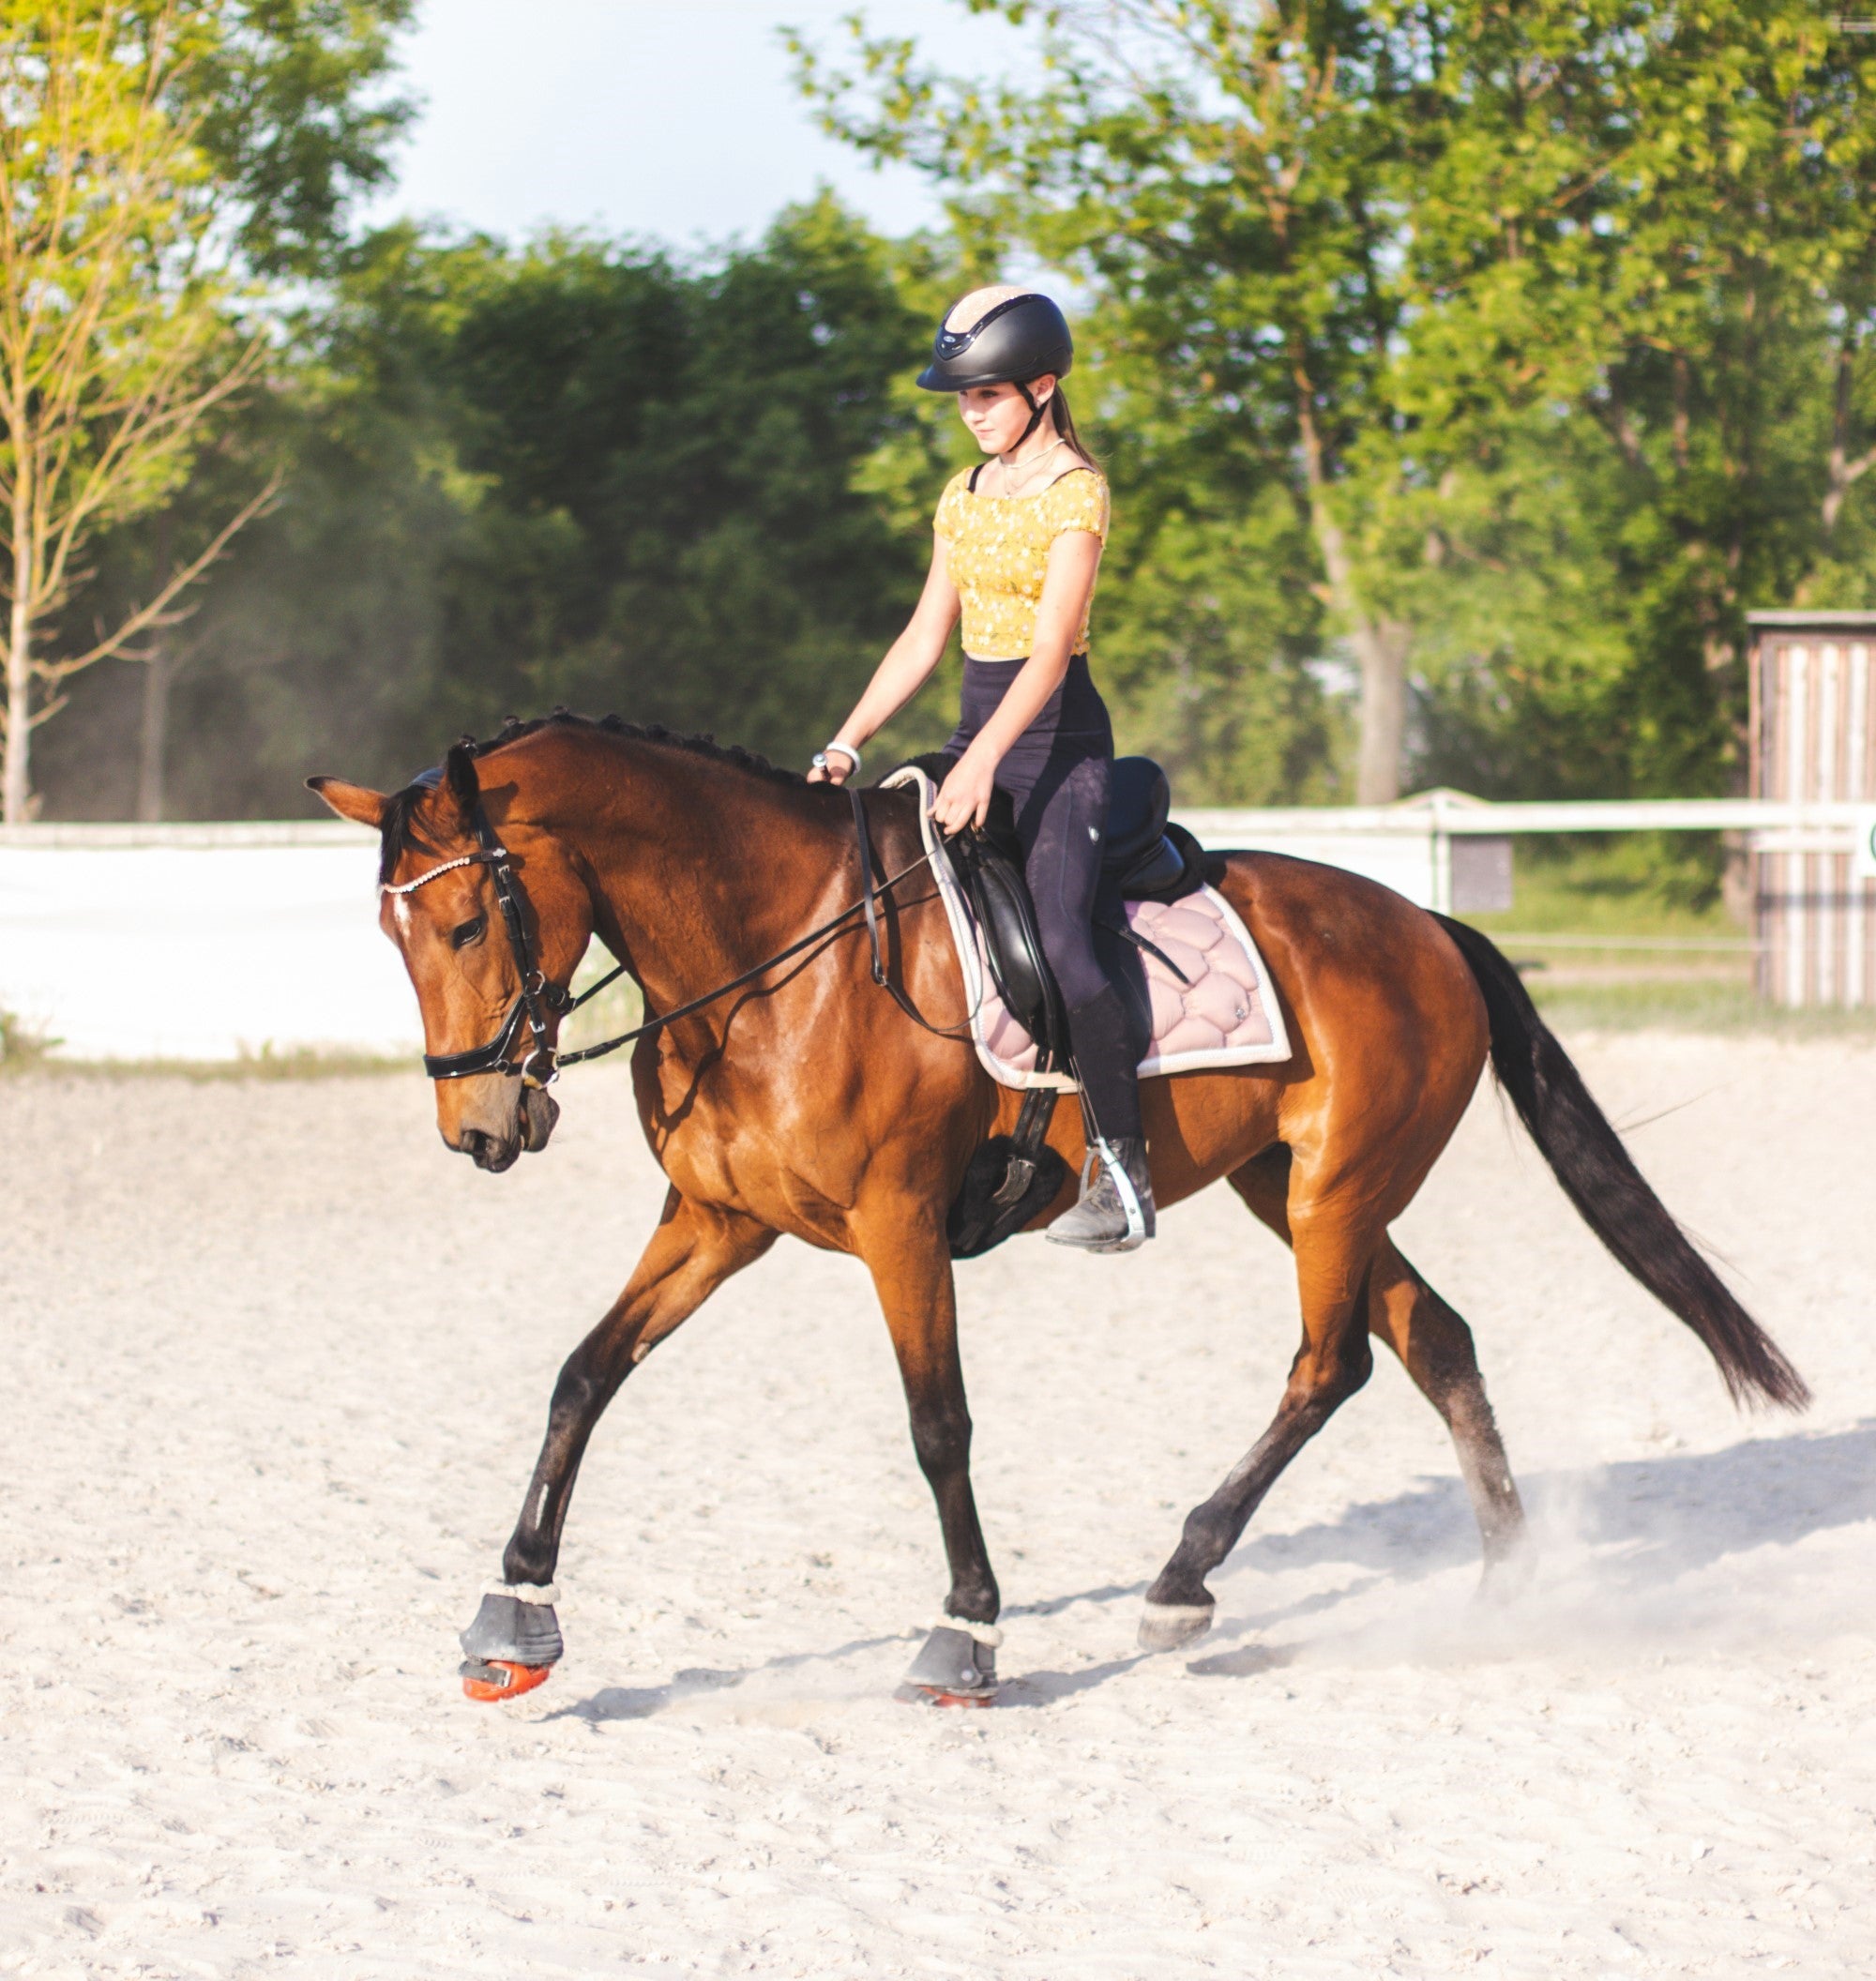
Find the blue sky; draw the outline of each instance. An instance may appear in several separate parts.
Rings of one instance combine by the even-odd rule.
[[[439,218],[511,236],[548,223],[651,235],[681,245],[758,234],[780,205],[809,195],[822,179],[886,231],[904,231],[937,219],[936,204],[916,174],[899,167],[879,174],[819,131],[793,88],[779,29],[797,25],[818,41],[835,41],[854,0],[429,0],[404,48],[405,75],[427,104],[402,152],[398,188],[372,206],[373,219],[402,213]],[[971,19],[958,0],[873,0],[862,9],[878,31],[915,35],[953,66],[983,74],[1021,63],[1028,38],[1001,23]]]

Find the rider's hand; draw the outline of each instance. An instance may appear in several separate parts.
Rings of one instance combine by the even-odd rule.
[[[996,761],[973,748],[967,750],[948,774],[933,804],[932,816],[946,836],[952,836],[969,824],[982,825],[987,816],[994,782]]]
[[[826,782],[838,787],[843,786],[850,779],[855,767],[852,759],[842,750],[835,749],[825,752],[826,759],[825,767],[812,765],[806,774],[808,783]]]

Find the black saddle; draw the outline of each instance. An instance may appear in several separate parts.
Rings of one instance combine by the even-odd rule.
[[[1210,860],[1192,834],[1169,821],[1171,788],[1161,766],[1144,757],[1127,757],[1112,764],[1107,839],[1095,915],[1097,949],[1127,1009],[1136,1051],[1142,1055],[1151,1035],[1151,1008],[1137,939],[1127,926],[1124,904],[1128,900],[1174,900],[1198,890],[1207,881]],[[984,827],[969,829],[946,842],[982,933],[993,983],[1004,1005],[1038,1043],[1038,1067],[1050,1071],[1067,1066],[1069,1040],[1060,992],[1043,952],[1008,794],[996,791]],[[975,1154],[947,1224],[953,1256],[976,1257],[1020,1230],[1053,1200],[1067,1175],[1061,1157],[1044,1144],[1057,1090],[1045,1086],[1027,1093],[1013,1136],[994,1136]],[[953,760],[937,752],[912,762],[941,783]]]
[[[1123,903],[1131,900],[1174,901],[1205,885],[1207,855],[1192,834],[1169,821],[1171,788],[1162,767],[1147,757],[1118,757],[1112,764],[1107,839],[1096,913],[1097,943],[1133,1021],[1142,1051],[1150,1035],[1150,1006],[1139,964],[1138,941],[1127,929]],[[1060,1068],[1067,1059],[1067,1026],[1060,995],[1042,949],[1008,793],[995,791],[985,826],[968,830],[946,842],[984,937],[992,980],[1006,1007],[1038,1043],[1040,1067]],[[938,753],[913,761],[938,783],[947,772],[952,760]]]
[[[1103,863],[1103,878],[1112,881],[1123,900],[1172,900],[1195,891],[1203,884],[1202,849],[1190,834],[1170,823],[1171,787],[1162,767],[1143,756],[1117,758],[1112,764],[1106,847]]]

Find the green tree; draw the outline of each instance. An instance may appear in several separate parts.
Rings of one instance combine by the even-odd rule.
[[[15,0],[0,13],[0,516],[8,554],[4,809],[9,822],[30,815],[33,733],[65,704],[68,682],[108,658],[153,659],[185,611],[184,595],[272,496],[265,475],[183,537],[166,524],[156,535],[163,553],[135,597],[91,586],[94,564],[137,519],[170,513],[227,407],[261,371],[267,339],[252,321],[258,272],[310,271],[337,224],[345,190],[382,168],[371,147],[397,126],[396,106],[347,115],[347,98],[386,62],[385,28],[407,11],[402,2],[340,9],[314,0]],[[299,137],[268,121],[289,107],[307,129]]]
[[[1345,485],[1361,437],[1399,425],[1391,353],[1401,324],[1397,247],[1402,203],[1429,144],[1421,42],[1381,9],[1310,0],[1116,0],[1099,8],[1050,8],[1045,87],[988,89],[924,68],[910,39],[860,39],[856,70],[839,70],[802,49],[802,79],[833,129],[874,155],[908,159],[957,189],[959,220],[1071,272],[1099,297],[1103,343],[1140,396],[1158,386],[1167,416],[1196,423],[1243,456],[1242,479],[1285,486],[1313,541],[1315,582],[1361,669],[1360,796],[1371,800],[1394,795],[1404,725],[1408,628],[1390,609],[1384,576],[1364,567]],[[1036,10],[1020,0],[965,0],[971,9],[1021,19]]]
[[[1866,582],[1869,522],[1850,494],[1869,462],[1872,159],[1869,42],[1841,34],[1832,10],[1774,1],[1747,6],[1478,7],[1452,17],[1462,31],[1440,70],[1442,144],[1423,180],[1403,274],[1413,326],[1399,361],[1413,450],[1372,486],[1415,623],[1447,744],[1468,731],[1517,782],[1586,782],[1602,789],[1717,789],[1733,774],[1744,718],[1744,610]]]
[[[824,739],[917,596],[930,509],[908,535],[869,480],[876,462],[916,434],[900,383],[929,328],[902,295],[900,255],[826,198],[785,214],[758,246],[688,265],[657,250],[559,235],[512,249],[484,238],[436,241],[396,228],[362,245],[306,337],[292,386],[245,415],[245,451],[277,451],[291,466],[282,499],[214,574],[189,638],[174,730],[174,802],[188,814],[276,814],[297,808],[306,771],[339,762],[354,776],[401,779],[454,733],[562,702],[689,728],[720,726],[746,742],[797,761]],[[126,756],[129,717],[104,692],[91,699],[86,724]],[[110,809],[124,799],[94,781],[83,802]],[[66,769],[57,799],[80,803]]]
[[[1293,581],[1316,584],[1362,671],[1359,796],[1391,796],[1403,757],[1410,663],[1420,678],[1432,756],[1468,736],[1512,779],[1712,785],[1734,747],[1743,609],[1801,592],[1861,595],[1870,547],[1853,493],[1872,461],[1869,47],[1812,0],[1678,7],[1649,0],[1458,0],[1445,7],[1324,0],[1124,0],[1037,9],[1015,0],[964,0],[974,10],[1044,16],[1049,67],[1042,87],[993,90],[930,69],[910,41],[859,38],[851,68],[803,53],[803,80],[833,129],[875,154],[913,159],[947,185],[960,220],[1078,277],[1139,405],[1151,398],[1242,456],[1247,484],[1286,486],[1310,537]]]

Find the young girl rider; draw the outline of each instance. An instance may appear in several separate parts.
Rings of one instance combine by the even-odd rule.
[[[1059,308],[1042,295],[1003,285],[969,294],[946,317],[919,386],[957,394],[960,416],[989,460],[953,478],[937,504],[931,567],[918,606],[837,735],[815,759],[810,778],[840,784],[859,773],[862,746],[924,685],[961,613],[964,665],[961,719],[945,752],[953,760],[932,813],[947,835],[985,821],[993,787],[1011,794],[1043,945],[1067,1006],[1072,1052],[1091,1116],[1138,1200],[1133,1221],[1109,1167],[1085,1175],[1081,1202],[1048,1229],[1051,1239],[1094,1250],[1129,1249],[1154,1232],[1155,1219],[1131,1045],[1124,1009],[1094,950],[1092,917],[1104,849],[1113,742],[1109,714],[1088,671],[1088,616],[1109,522],[1108,485],[1080,442],[1060,383],[1072,367],[1072,336]]]

